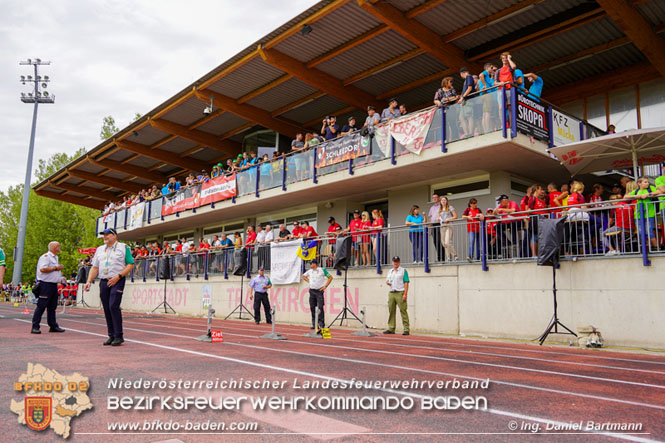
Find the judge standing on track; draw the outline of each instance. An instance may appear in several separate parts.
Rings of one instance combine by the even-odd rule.
[[[105,244],[97,248],[89,275],[84,290],[89,291],[92,282],[99,274],[100,280],[100,298],[105,314],[109,338],[102,345],[120,346],[124,342],[122,324],[121,304],[126,278],[134,266],[134,262],[130,248],[126,245],[117,241],[117,234],[115,229],[107,229],[102,232]]]
[[[58,283],[65,280],[61,272],[64,266],[59,264],[58,257],[61,247],[59,243],[54,241],[49,243],[48,248],[48,252],[40,257],[37,266],[37,271],[36,276],[39,283],[39,296],[37,306],[33,315],[31,333],[36,334],[40,334],[40,324],[43,313],[46,308],[47,311],[47,322],[50,328],[48,332],[65,332],[65,330],[59,327],[56,320],[56,312],[58,297]]]

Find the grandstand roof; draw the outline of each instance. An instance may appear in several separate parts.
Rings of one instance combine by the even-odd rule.
[[[200,170],[240,152],[243,133],[255,127],[269,128],[290,137],[300,130],[317,126],[325,115],[364,115],[368,103],[384,108],[386,100],[394,95],[411,110],[429,106],[442,77],[456,73],[462,65],[478,72],[485,61],[498,62],[500,52],[510,51],[521,70],[538,73],[545,81],[544,97],[559,105],[580,97],[580,93],[602,92],[618,85],[628,86],[665,75],[665,42],[659,34],[665,31],[665,0],[492,0],[323,0],[232,57],[35,187],[39,195],[97,208],[127,192],[135,192],[150,184],[161,185],[171,175]],[[216,109],[210,116],[201,113],[211,99]],[[312,28],[310,33],[302,32],[304,24]]]

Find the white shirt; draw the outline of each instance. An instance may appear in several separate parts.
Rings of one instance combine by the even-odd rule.
[[[189,242],[184,242],[182,245],[182,253],[185,254],[189,251],[191,247]]]
[[[54,283],[58,283],[63,280],[63,276],[60,270],[55,271],[46,273],[39,271],[44,268],[51,268],[55,267],[59,265],[58,256],[49,251],[39,258],[37,266],[36,278],[39,281]]]
[[[272,230],[272,229],[269,231],[265,231],[265,242],[272,242],[274,239],[274,234]]]
[[[134,263],[129,247],[122,243],[116,241],[113,246],[109,248],[105,245],[98,247],[92,261],[92,266],[99,268],[99,279],[108,279],[117,275],[123,270],[128,263]]]
[[[264,230],[262,230],[258,232],[256,238],[256,243],[259,244],[265,241],[266,233]]]
[[[407,282],[409,281],[408,274],[405,269],[400,266],[396,269],[391,269],[388,274],[387,279],[391,292],[396,291],[400,292],[405,290],[405,281]]]
[[[310,269],[302,275],[307,277],[309,281],[309,285],[311,289],[321,289],[326,284],[328,276],[330,275],[325,269],[318,266],[316,270]]]

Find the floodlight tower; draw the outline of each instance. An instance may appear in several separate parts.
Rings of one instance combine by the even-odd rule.
[[[39,66],[44,65],[50,65],[51,61],[43,61],[38,58],[33,59],[28,59],[19,63],[21,65],[33,66],[34,70],[34,78],[30,75],[26,76],[20,75],[20,81],[23,85],[31,83],[34,84],[33,91],[28,93],[21,93],[21,101],[24,103],[30,103],[34,104],[33,116],[26,171],[21,208],[17,240],[17,244],[14,253],[14,264],[12,282],[17,285],[22,279],[22,270],[29,201],[29,197],[31,180],[31,176],[38,109],[38,104],[43,103],[45,104],[54,103],[55,97],[45,90],[50,80],[48,75],[42,78],[39,74]]]

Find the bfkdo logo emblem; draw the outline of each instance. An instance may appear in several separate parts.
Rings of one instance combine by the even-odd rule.
[[[25,420],[28,427],[36,431],[41,431],[48,428],[52,418],[52,397],[25,397]]]

